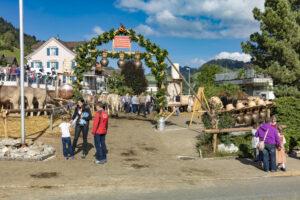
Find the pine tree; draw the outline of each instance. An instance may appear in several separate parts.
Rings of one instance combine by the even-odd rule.
[[[261,32],[251,33],[250,40],[245,43],[242,42],[243,51],[251,55],[253,64],[258,71],[268,74],[273,78],[274,84],[274,91],[276,96],[293,96],[300,97],[300,49],[300,0],[265,0],[265,11],[263,12],[257,8],[254,8],[253,13],[255,19],[260,22],[260,26]]]
[[[134,60],[128,60],[130,61],[126,61],[125,67],[122,70],[122,76],[123,74],[125,78],[125,82],[126,86],[133,89],[134,93],[139,94],[142,92],[145,92],[148,86],[148,84],[146,78],[144,74],[144,68],[136,69],[134,64]]]

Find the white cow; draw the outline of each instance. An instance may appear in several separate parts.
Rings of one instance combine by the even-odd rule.
[[[107,96],[106,102],[108,113],[108,114],[115,115],[117,117],[118,117],[119,105],[119,95],[115,94],[110,94],[108,95]]]

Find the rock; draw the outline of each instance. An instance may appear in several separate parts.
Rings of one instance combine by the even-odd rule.
[[[230,153],[233,153],[238,152],[239,148],[238,150],[238,147],[233,144],[227,145],[223,144],[219,144],[218,147],[218,151]]]

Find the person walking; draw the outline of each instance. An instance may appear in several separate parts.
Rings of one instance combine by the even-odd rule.
[[[254,156],[254,162],[261,161],[263,160],[260,157],[259,151],[257,147],[259,142],[259,138],[257,137],[255,137],[256,131],[257,133],[258,125],[259,124],[254,124],[252,129],[251,131],[253,135],[252,137],[251,144],[253,150]]]
[[[0,67],[0,79],[1,81],[5,81],[5,71],[4,67]]]
[[[146,117],[146,98],[143,92],[142,92],[138,99],[139,99],[139,104],[138,113],[137,115],[139,116],[142,109],[143,111],[143,116]]]
[[[108,116],[107,112],[103,109],[103,105],[102,103],[98,103],[96,106],[97,112],[95,113],[95,117],[94,119],[92,135],[94,136],[94,144],[97,151],[97,158],[94,162],[97,164],[104,164],[107,160],[107,155],[106,157],[107,151],[107,150],[105,142],[105,138],[107,133],[108,125]]]
[[[281,148],[281,143],[278,134],[277,130],[271,125],[271,119],[267,117],[265,125],[260,126],[255,135],[257,137],[259,137],[259,141],[262,142],[263,140],[264,144],[264,149],[262,150],[263,158],[263,167],[265,172],[267,172],[271,169],[271,172],[276,172],[276,153],[275,155],[276,149],[276,145],[279,151]]]
[[[68,153],[66,148],[66,144],[68,144],[68,148],[70,155],[71,159],[75,159],[72,148],[71,139],[70,130],[71,132],[72,128],[71,124],[67,122],[67,117],[65,116],[62,117],[62,122],[59,126],[59,127],[61,130],[62,135],[63,153],[65,160],[68,160]]]
[[[91,112],[89,106],[85,104],[84,99],[79,99],[77,103],[77,106],[74,113],[72,117],[72,123],[75,123],[75,134],[73,142],[73,151],[75,152],[76,145],[81,132],[82,132],[83,138],[83,145],[82,156],[83,160],[86,156],[87,152],[87,139],[89,128],[89,122],[92,118]]]

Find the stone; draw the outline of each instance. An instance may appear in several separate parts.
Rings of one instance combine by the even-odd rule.
[[[223,144],[219,144],[218,147],[218,151],[229,153],[233,153],[238,152],[239,148],[238,150],[238,147],[233,144],[227,145]]]

